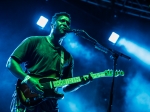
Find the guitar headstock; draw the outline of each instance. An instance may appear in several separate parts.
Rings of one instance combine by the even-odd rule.
[[[115,77],[122,76],[124,76],[124,71],[120,70],[116,70],[115,73]],[[105,76],[112,77],[113,75],[113,70],[105,70],[104,73],[105,71]]]

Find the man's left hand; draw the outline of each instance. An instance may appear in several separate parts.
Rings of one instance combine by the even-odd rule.
[[[81,82],[78,84],[82,86],[89,84],[93,79],[92,76],[92,72],[91,72],[88,77],[81,76]]]

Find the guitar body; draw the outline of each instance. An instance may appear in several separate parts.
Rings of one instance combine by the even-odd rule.
[[[52,82],[56,80],[55,79],[49,78],[42,78],[38,80],[40,81],[38,82],[40,82],[43,87],[44,85],[44,94],[42,95],[32,92],[32,91],[28,86],[27,84],[21,84],[21,80],[19,79],[18,79],[16,88],[17,94],[21,103],[25,106],[28,107],[33,107],[41,103],[47,99],[49,98],[53,98],[60,99],[64,97],[64,95],[59,93],[57,93],[56,88],[53,87]]]

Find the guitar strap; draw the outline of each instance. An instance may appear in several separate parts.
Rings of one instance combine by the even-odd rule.
[[[61,54],[60,58],[61,56],[60,61],[60,80],[63,75],[63,71],[64,59],[64,52],[62,48],[61,49],[61,53],[59,54]]]

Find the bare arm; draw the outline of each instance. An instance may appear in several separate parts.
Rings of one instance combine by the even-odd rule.
[[[21,63],[19,63],[12,58],[10,57],[7,62],[6,66],[14,76],[22,80],[27,76],[27,75],[23,70],[20,64]],[[30,88],[31,89],[35,92],[40,94],[43,93],[42,88],[43,90],[43,86],[39,83],[39,81],[34,78],[31,77],[28,81],[27,83]]]
[[[75,91],[81,87],[90,83],[91,79],[92,78],[88,78],[82,77],[81,78],[82,81],[78,83],[68,85],[64,87],[63,86],[63,91],[66,92],[71,92]],[[90,75],[89,74],[89,76],[90,76]]]
[[[71,92],[75,91],[81,87],[81,85],[77,83],[75,84],[71,84],[64,87],[63,86],[63,91],[66,92]]]
[[[23,71],[23,70],[20,64],[12,58],[10,57],[7,62],[6,66],[14,76],[22,80],[28,75]]]

